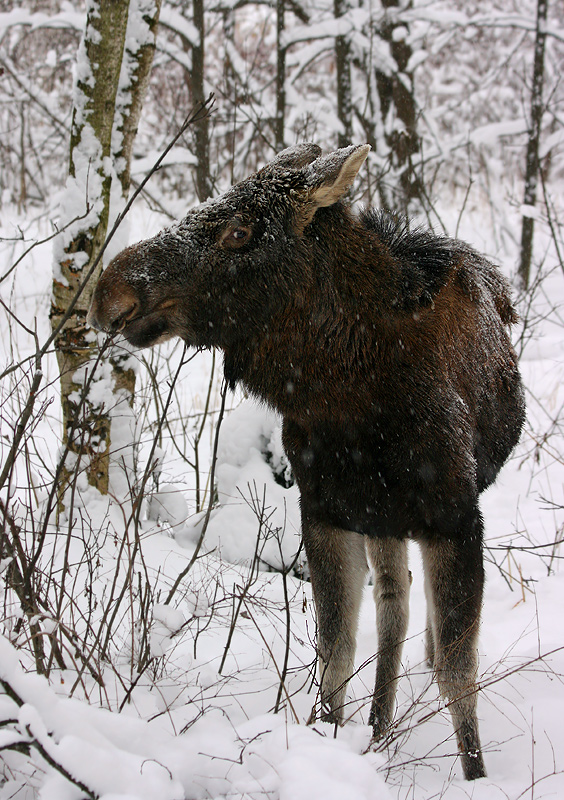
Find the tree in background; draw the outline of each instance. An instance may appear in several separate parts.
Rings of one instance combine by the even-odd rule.
[[[379,132],[388,150],[389,176],[380,180],[378,187],[382,205],[407,213],[411,201],[421,198],[419,180],[413,161],[420,151],[420,139],[417,128],[417,105],[415,97],[413,68],[410,64],[414,51],[409,41],[409,27],[405,20],[394,18],[394,13],[400,9],[400,0],[382,0],[384,16],[377,35],[388,44],[392,61],[391,68],[386,71],[375,67],[375,78],[379,99]],[[411,2],[406,7],[411,8]]]
[[[353,136],[351,83],[352,77],[351,50],[350,35],[337,29],[335,39],[336,102],[337,108],[337,115],[340,125],[337,138],[339,147],[344,147],[352,143]],[[337,25],[343,22],[350,7],[348,0],[334,0],[334,14]]]
[[[355,41],[354,66],[354,115],[361,135],[372,146],[371,193],[377,192],[379,203],[383,206],[405,214],[417,210],[413,202],[423,200],[418,174],[421,141],[418,129],[418,114],[414,80],[414,63],[424,60],[425,46],[420,37],[412,36],[411,30],[413,19],[412,3],[395,0],[383,0],[373,5],[362,23]],[[414,60],[415,46],[421,51]]]
[[[533,250],[534,220],[540,165],[539,152],[542,121],[544,112],[543,103],[543,89],[545,69],[546,28],[548,5],[548,0],[538,0],[532,82],[530,119],[526,157],[525,180],[525,188],[524,192],[520,260],[518,272],[522,289],[527,289],[529,285]]]
[[[276,101],[276,109],[274,130],[275,138],[275,145],[277,152],[285,148],[285,122],[286,100],[286,49],[284,41],[285,27],[285,0],[276,0],[276,51],[277,55],[276,72],[276,87],[275,91]]]
[[[181,70],[181,77],[184,88],[187,92],[185,113],[189,107],[196,108],[201,107],[209,94],[206,90],[206,21],[203,0],[193,0],[191,4],[184,2],[171,2],[166,5],[161,16],[161,24],[165,35],[161,37],[163,48]],[[210,139],[209,116],[203,113],[195,120],[191,129],[192,135],[189,144],[195,165],[194,172],[194,191],[197,201],[204,202],[212,195],[212,180],[210,158]],[[180,46],[176,45],[175,38]]]
[[[98,345],[85,321],[93,288],[102,270],[101,255],[109,228],[110,215],[115,216],[129,190],[132,148],[152,63],[160,0],[88,0],[85,30],[77,61],[70,148],[69,177],[63,200],[63,232],[57,245],[51,316],[61,380],[61,397],[63,416],[63,443],[86,470],[88,483],[104,494],[109,488],[110,454],[112,447],[112,420],[130,405],[135,383],[134,373],[127,363],[127,355],[118,355],[101,367],[94,383],[91,372]],[[67,476],[78,467],[69,460],[64,471]]]

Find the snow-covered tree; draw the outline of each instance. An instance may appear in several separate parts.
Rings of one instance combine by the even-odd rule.
[[[125,456],[115,442],[127,448],[130,438],[127,421],[134,385],[134,374],[127,362],[127,354],[103,361],[93,375],[99,344],[85,321],[93,287],[102,270],[102,255],[110,225],[129,190],[131,153],[152,61],[160,0],[88,0],[85,29],[76,63],[70,150],[69,175],[62,200],[60,225],[64,230],[56,245],[51,318],[61,378],[61,395],[63,414],[63,444],[75,457],[67,459],[61,484],[63,491],[69,474],[77,472],[77,461],[86,473],[88,483],[104,494],[109,490],[110,454],[119,463]],[[120,417],[121,436],[112,436],[112,418]]]
[[[529,285],[533,247],[534,220],[540,164],[539,153],[542,122],[544,112],[543,103],[544,66],[547,30],[546,31],[548,4],[548,0],[537,0],[537,13],[531,98],[531,107],[526,158],[524,199],[522,211],[523,217],[522,225],[520,263],[518,272],[522,287],[526,289]]]

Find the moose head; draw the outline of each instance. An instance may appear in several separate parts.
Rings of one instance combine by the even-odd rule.
[[[292,302],[315,281],[303,234],[318,209],[335,204],[346,193],[367,156],[370,146],[351,146],[323,158],[317,144],[301,144],[283,151],[265,167],[221,196],[194,209],[180,222],[148,240],[128,247],[113,260],[98,283],[89,315],[90,325],[109,331],[119,331],[135,346],[146,347],[176,336],[195,346],[222,346],[238,336],[239,330],[266,326],[291,298]],[[252,314],[249,308],[249,295],[252,290]]]

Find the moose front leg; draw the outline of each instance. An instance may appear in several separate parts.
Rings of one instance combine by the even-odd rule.
[[[366,559],[364,538],[359,534],[332,527],[309,519],[303,514],[303,538],[310,571],[314,598],[317,612],[319,669],[321,692],[322,718],[331,722],[342,723],[347,684],[353,672],[358,617],[368,565]]]
[[[378,652],[375,688],[370,712],[369,723],[372,727],[375,741],[380,739],[389,727],[392,721],[395,702],[395,695],[403,645],[406,636],[409,616],[409,593],[411,578],[408,568],[407,542],[392,538],[369,538],[365,544],[374,572],[374,597],[376,608],[376,621],[378,636]]]
[[[427,595],[434,648],[434,667],[441,696],[448,702],[453,721],[464,774],[467,781],[486,776],[478,730],[476,673],[477,669],[477,641],[481,609],[484,578],[482,550],[482,525],[480,512],[476,509],[469,513],[457,532],[459,539],[426,539],[420,542],[428,591]]]

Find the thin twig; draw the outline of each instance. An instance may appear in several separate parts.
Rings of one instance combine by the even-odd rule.
[[[217,421],[214,442],[210,475],[210,485],[211,487],[207,509],[199,539],[193,554],[189,562],[185,568],[178,576],[170,590],[164,603],[166,606],[170,603],[179,585],[192,568],[197,559],[204,540],[211,516],[214,503],[213,489],[215,474],[219,438],[219,434],[224,415],[225,409],[226,396],[228,388],[227,383],[224,381],[222,386],[221,393],[222,402]]]

